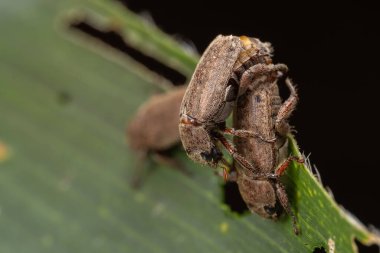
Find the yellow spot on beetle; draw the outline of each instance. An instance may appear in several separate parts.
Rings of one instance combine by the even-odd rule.
[[[221,233],[226,234],[228,232],[229,226],[227,222],[223,222],[221,223],[220,224],[219,228],[221,232]]]
[[[246,36],[240,36],[240,39],[244,46],[245,47],[247,47],[251,45],[252,43],[248,37]]]

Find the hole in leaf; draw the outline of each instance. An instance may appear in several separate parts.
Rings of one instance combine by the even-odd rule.
[[[78,30],[92,37],[101,41],[106,44],[127,55],[136,61],[142,64],[152,71],[164,77],[169,80],[176,85],[183,85],[186,81],[186,77],[177,71],[165,65],[153,58],[144,54],[140,51],[128,45],[123,39],[121,35],[111,29],[107,30],[100,30],[92,26],[85,20],[80,20],[76,19],[71,22],[69,20],[69,28]]]
[[[58,103],[62,105],[66,105],[72,101],[72,97],[68,92],[64,91],[60,91],[59,93],[58,91],[57,100],[58,98]]]
[[[315,248],[313,251],[313,253],[326,253],[326,249],[325,251],[324,247],[318,247],[320,248]]]
[[[231,211],[239,214],[243,214],[247,212],[249,210],[248,209],[240,194],[237,184],[232,182],[227,182],[227,183],[223,185],[224,198],[223,202],[227,205],[229,206]]]
[[[375,245],[368,246],[364,245],[361,243],[356,239],[355,238],[355,242],[358,248],[358,252],[361,253],[379,253],[379,247]]]

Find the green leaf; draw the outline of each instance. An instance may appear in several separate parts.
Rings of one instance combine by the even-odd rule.
[[[147,19],[143,19],[119,4],[115,1],[111,5],[109,0],[98,0],[96,1],[90,1],[81,8],[74,11],[73,15],[79,15],[85,13],[86,17],[96,26],[102,28],[111,27],[117,30],[119,34],[123,35],[125,41],[131,46],[157,59],[188,77],[190,77],[196,65],[198,58],[196,53],[188,46],[184,47],[185,43],[180,44],[165,34]]]
[[[0,2],[0,26],[2,33],[0,47],[0,252],[248,252],[312,252],[315,247],[323,247],[328,250],[328,242],[335,244],[335,252],[354,252],[353,237],[366,244],[380,243],[379,237],[369,231],[339,207],[305,166],[294,163],[284,178],[293,207],[300,222],[301,236],[293,235],[290,218],[286,217],[277,222],[262,219],[256,215],[235,215],[222,202],[221,179],[215,177],[210,169],[198,166],[190,161],[180,149],[175,153],[194,172],[191,178],[161,165],[149,177],[141,190],[133,190],[128,183],[136,157],[125,143],[124,128],[138,107],[151,95],[159,91],[164,80],[116,51],[77,34],[65,31],[62,22],[72,15],[72,9],[92,16],[90,20],[101,27],[117,23],[122,35],[129,44],[189,77],[197,60],[195,54],[188,53],[182,46],[151,24],[112,1],[73,1],[16,0]],[[292,153],[299,153],[295,142],[291,137]]]

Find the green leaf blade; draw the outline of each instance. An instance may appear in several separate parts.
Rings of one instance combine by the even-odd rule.
[[[138,49],[160,60],[168,56],[167,64],[190,78],[198,56],[189,54],[178,44],[152,26],[146,24],[137,16],[110,2],[100,1],[68,1],[64,3],[52,3],[40,0],[31,0],[27,4],[20,1],[0,3],[0,26],[5,34],[0,44],[0,252],[230,252],[311,252],[316,247],[324,246],[327,250],[329,238],[335,241],[336,252],[355,252],[352,246],[354,236],[364,243],[378,242],[378,238],[364,227],[353,224],[320,185],[309,170],[303,165],[293,164],[284,178],[294,208],[299,219],[302,235],[294,236],[289,217],[285,216],[276,222],[263,219],[253,214],[240,216],[233,214],[223,202],[222,181],[208,168],[200,167],[190,161],[180,149],[175,153],[194,174],[190,177],[159,164],[140,190],[131,189],[128,182],[136,160],[135,154],[128,147],[125,140],[125,127],[137,109],[146,99],[159,90],[157,83],[152,79],[142,77],[145,70],[136,71],[136,63],[117,58],[102,46],[91,45],[105,52],[98,54],[86,48],[88,41],[83,40],[85,47],[71,42],[56,25],[62,12],[76,7],[90,11],[104,17],[126,15],[122,25],[129,24],[128,32],[122,33],[126,40],[146,43]],[[292,153],[299,154],[294,140],[290,139]]]

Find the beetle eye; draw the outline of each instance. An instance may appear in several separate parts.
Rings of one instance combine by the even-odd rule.
[[[222,156],[222,153],[214,147],[213,149],[212,147],[212,153],[211,151],[214,160],[220,160]]]
[[[201,152],[200,154],[203,159],[207,161],[211,161],[212,159],[212,157],[210,153],[206,152]]]
[[[265,206],[264,207],[265,212],[269,215],[272,215],[276,213],[277,208],[274,206],[275,207],[271,206],[267,206],[269,205]]]
[[[221,159],[222,155],[222,153],[214,147],[213,147],[210,153],[208,152],[201,152],[200,154],[203,159],[209,162],[217,162]]]

